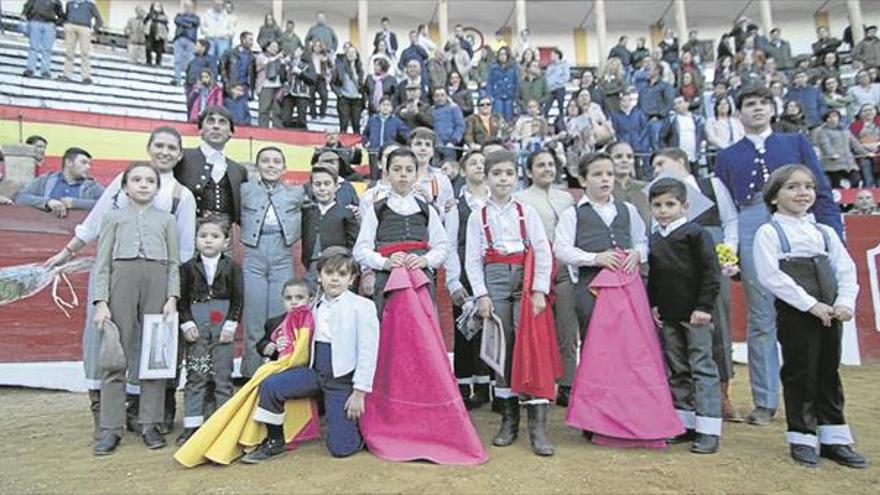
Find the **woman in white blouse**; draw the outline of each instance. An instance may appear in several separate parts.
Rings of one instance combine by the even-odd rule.
[[[169,126],[160,126],[152,131],[147,146],[149,161],[160,172],[160,188],[152,204],[156,208],[173,214],[176,220],[180,262],[188,261],[194,253],[196,204],[193,194],[175,179],[173,169],[182,157],[182,137],[177,130]],[[128,203],[128,197],[121,187],[121,172],[107,187],[85,220],[75,227],[75,233],[62,250],[47,260],[45,266],[54,267],[69,261],[81,249],[98,238],[104,217],[108,212],[125,207]],[[85,327],[83,333],[83,360],[92,413],[97,431],[100,397],[101,372],[98,360],[101,333],[92,323],[93,305],[86,304]],[[94,271],[89,278],[87,302],[92,300]],[[132,395],[137,392],[137,385],[126,386]],[[137,384],[136,377],[130,377],[131,381]]]
[[[721,150],[735,143],[744,137],[745,133],[743,126],[739,118],[732,115],[732,109],[728,98],[720,98],[715,102],[714,109],[715,110],[714,117],[707,119],[705,126],[706,136],[711,148],[715,150]]]

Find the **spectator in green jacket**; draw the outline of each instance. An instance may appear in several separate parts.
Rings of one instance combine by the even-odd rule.
[[[539,64],[538,60],[532,60],[527,64],[524,76],[519,86],[518,102],[519,102],[520,113],[525,114],[527,111],[529,101],[534,100],[538,102],[542,109],[550,96],[550,92],[545,78]]]

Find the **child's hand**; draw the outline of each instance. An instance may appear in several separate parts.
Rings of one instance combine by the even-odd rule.
[[[346,411],[347,418],[353,421],[359,419],[365,410],[365,392],[355,389],[354,389],[346,402],[344,407]]]
[[[623,270],[627,273],[631,273],[638,267],[640,260],[640,255],[639,251],[635,249],[631,249],[626,251],[626,255],[623,261],[622,266]]]
[[[457,289],[452,295],[451,293],[451,298],[454,305],[458,307],[462,307],[466,302],[467,294],[464,289]]]
[[[360,282],[360,292],[362,296],[369,297],[373,295],[375,283],[375,274],[372,270],[363,272]]]
[[[390,270],[394,268],[405,267],[406,260],[407,254],[403,252],[395,252],[390,255],[387,259],[385,266],[386,270]]]
[[[177,312],[177,297],[169,297],[162,309],[163,318],[163,322],[167,321],[173,315]]]
[[[423,256],[412,254],[406,254],[405,264],[406,268],[411,269],[423,269],[427,267],[428,263],[427,259]]]
[[[490,297],[486,295],[479,297],[476,304],[478,304],[477,313],[480,317],[485,319],[490,318],[494,311],[494,307]]]
[[[663,327],[663,323],[659,313],[659,311],[657,307],[651,307],[651,312],[654,322],[658,329]]]
[[[851,308],[841,305],[835,305],[833,308],[834,314],[834,318],[842,322],[850,321],[853,317],[853,311]]]
[[[95,306],[95,310],[93,318],[93,322],[99,329],[103,327],[104,322],[107,320],[112,320],[112,316],[107,303],[103,301],[99,301]]]
[[[235,333],[235,330],[222,330],[219,337],[218,342],[221,344],[227,344],[233,342]]]
[[[270,341],[263,349],[263,355],[266,357],[271,357],[277,350],[276,344],[271,342]]]
[[[197,341],[199,336],[199,329],[194,325],[188,327],[184,330],[184,334],[185,340],[192,343]]]
[[[609,250],[604,252],[596,254],[595,263],[596,265],[616,270],[620,267],[621,263],[620,257],[617,251]]]
[[[362,217],[361,212],[359,207],[355,205],[351,204],[353,205],[348,205],[347,207],[353,214],[357,222],[361,223]]]
[[[690,317],[690,325],[700,326],[705,325],[711,323],[711,314],[703,311],[698,310],[694,310]]]
[[[544,311],[547,305],[545,295],[541,292],[537,291],[533,291],[531,296],[531,300],[532,308],[534,315],[538,315]]]
[[[832,320],[835,316],[835,310],[830,306],[821,302],[817,302],[814,306],[810,308],[809,312],[818,318],[822,321],[823,326],[830,327],[832,323]]]
[[[279,335],[275,343],[276,349],[280,349],[288,347],[290,343],[290,341],[287,336],[283,335]]]

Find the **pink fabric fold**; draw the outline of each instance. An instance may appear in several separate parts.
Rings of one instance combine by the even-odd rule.
[[[590,290],[597,294],[594,309],[582,349],[580,361],[573,384],[566,422],[572,427],[593,432],[593,443],[621,447],[641,447],[664,448],[666,439],[684,433],[684,428],[674,409],[656,328],[653,322],[646,293],[638,272],[626,273],[603,269],[591,283]]]
[[[386,298],[380,333],[378,357],[372,392],[366,396],[365,412],[360,421],[360,427],[369,450],[379,458],[392,461],[426,460],[440,464],[473,465],[486,462],[487,455],[461,399],[445,348],[429,287],[429,280],[422,271],[397,268],[392,271],[385,287]]]

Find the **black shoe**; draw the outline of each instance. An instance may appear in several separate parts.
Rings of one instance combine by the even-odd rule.
[[[138,422],[139,412],[139,395],[133,394],[126,394],[126,430],[130,432],[138,432],[142,429]]]
[[[197,427],[195,428],[184,428],[181,434],[177,437],[176,441],[177,445],[182,445],[186,443],[195,433],[198,429]]]
[[[832,445],[826,445],[824,444],[820,446],[820,456],[831,460],[841,465],[852,468],[863,469],[868,467],[868,462],[864,456],[856,451],[849,445],[836,444]]]
[[[818,467],[820,460],[815,448],[811,446],[798,444],[790,444],[790,455],[795,461],[804,466],[810,468],[814,468]]]
[[[26,77],[34,77],[34,73],[32,70],[28,69],[23,72],[23,76]]]
[[[52,77],[51,73],[47,71],[48,72],[43,72],[41,75],[42,78],[51,80],[52,78]]]
[[[593,432],[587,430],[583,430],[585,431],[582,431],[582,435],[586,441],[591,442],[593,437]]]
[[[471,398],[472,403],[474,404],[474,408],[478,408],[487,403],[490,402],[489,389],[489,383],[483,383],[481,384],[475,384],[473,387],[473,394]]]
[[[242,457],[241,462],[245,464],[258,464],[268,460],[282,456],[286,453],[286,447],[283,439],[266,438],[256,450]]]
[[[155,425],[148,426],[145,426],[141,435],[144,444],[150,449],[159,449],[166,446],[166,442],[164,437]]]
[[[695,440],[690,450],[694,453],[701,454],[713,454],[717,452],[720,444],[720,437],[716,435],[705,434],[697,433]]]
[[[62,75],[57,78],[57,81],[62,82],[70,82],[70,79],[66,76]]]
[[[83,84],[87,85],[91,85],[93,82],[91,78],[85,78],[80,82]]]
[[[696,433],[694,429],[687,429],[685,432],[677,436],[667,439],[667,444],[677,444],[694,441],[696,438]]]
[[[492,397],[491,411],[498,414],[502,414],[503,406],[503,399],[499,399],[498,397]]]
[[[117,448],[122,438],[116,433],[108,431],[104,431],[100,435],[100,439],[95,444],[93,450],[93,454],[97,456],[102,456],[111,454]]]
[[[493,438],[493,445],[501,447],[512,445],[518,436],[520,417],[520,406],[518,396],[505,399],[500,399],[496,398],[496,402],[501,402],[502,410],[502,422],[499,431]]]
[[[746,416],[746,422],[749,424],[759,426],[766,426],[770,424],[776,411],[761,407],[756,407]]]
[[[547,424],[550,404],[534,404],[527,406],[528,425],[529,439],[534,453],[539,456],[552,456],[555,452],[555,448],[547,437]]]
[[[557,406],[564,407],[568,407],[569,403],[571,387],[559,385],[557,392],[556,400],[555,402]]]
[[[178,86],[180,84],[178,80],[174,79],[173,78],[170,82],[170,85],[173,86]]]

